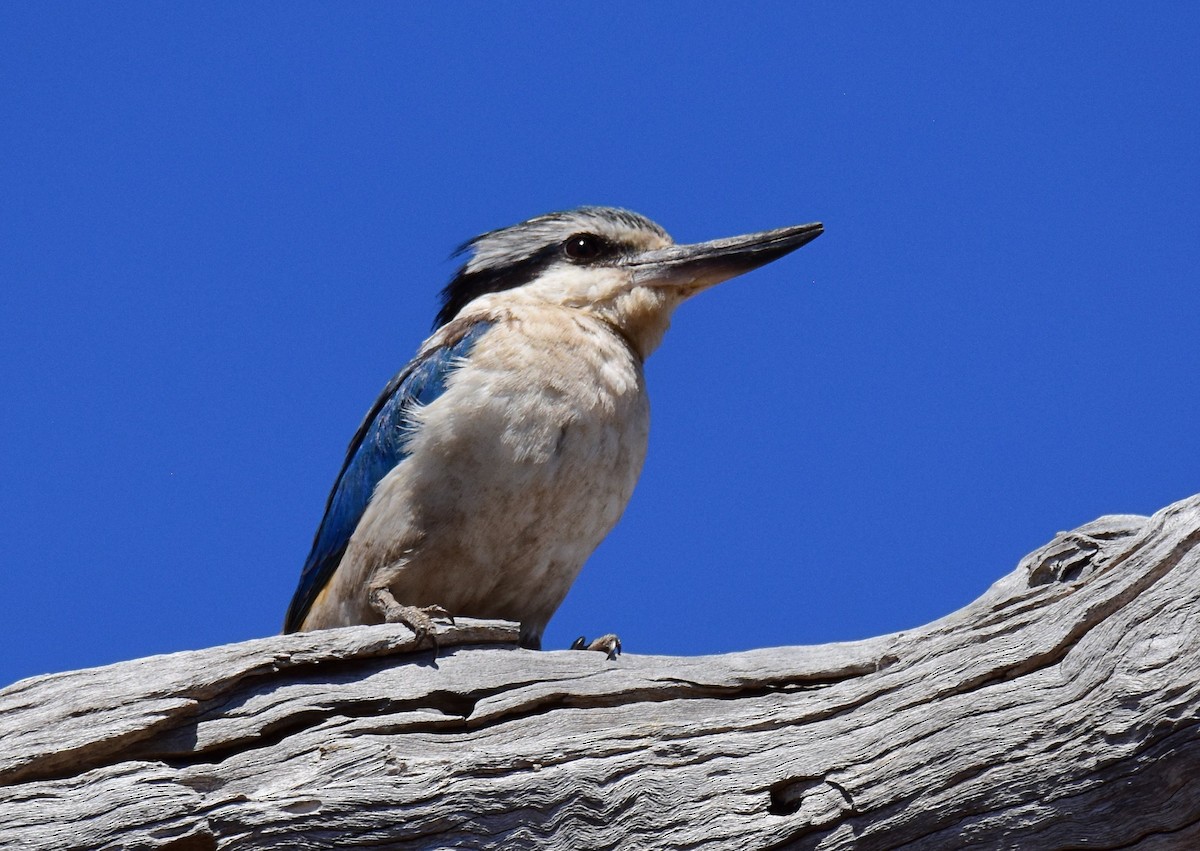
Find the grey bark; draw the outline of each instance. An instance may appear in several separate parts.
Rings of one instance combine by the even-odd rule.
[[[415,650],[405,627],[384,625],[280,636],[24,680],[0,692],[0,847],[26,849],[606,848],[823,849],[1083,848],[1196,849],[1200,843],[1200,504],[1200,495],[1146,517],[1110,516],[1054,538],[970,605],[922,628],[858,642],[683,658],[519,650],[513,624],[468,621],[440,630],[441,656]]]

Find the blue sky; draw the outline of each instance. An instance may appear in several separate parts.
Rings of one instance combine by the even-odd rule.
[[[545,635],[548,647],[613,629],[631,652],[691,654],[858,638],[918,626],[966,604],[1053,534],[1108,513],[1147,513],[1200,490],[1196,437],[1200,411],[1200,110],[1200,5],[1004,3],[765,4],[707,9],[695,4],[7,4],[0,12],[0,525],[5,583],[0,599],[0,681],[277,632],[345,447],[366,408],[427,333],[455,246],[480,231],[577,204],[622,205],[651,216],[684,242],[821,219],[827,234],[798,253],[686,303],[647,369],[654,418],[649,459],[626,517],[596,553]]]

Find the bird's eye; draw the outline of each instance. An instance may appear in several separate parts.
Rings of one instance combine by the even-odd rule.
[[[575,262],[586,262],[594,260],[609,252],[609,243],[601,237],[591,233],[580,233],[570,236],[562,245],[563,254],[569,259]]]

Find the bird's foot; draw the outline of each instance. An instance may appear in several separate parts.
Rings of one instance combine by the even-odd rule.
[[[570,649],[575,650],[582,650],[598,652],[603,652],[610,661],[614,660],[622,651],[621,641],[617,635],[609,633],[599,637],[589,643],[585,637],[581,636],[573,642]]]
[[[382,588],[371,593],[371,603],[382,615],[386,622],[403,624],[413,631],[419,647],[428,639],[436,656],[439,650],[434,620],[444,620],[453,625],[455,620],[446,609],[438,605],[422,606],[411,606],[400,604],[391,593],[390,589]]]
[[[443,607],[435,605],[421,607],[398,605],[387,617],[388,622],[401,623],[413,630],[418,646],[423,645],[427,638],[436,658],[439,653],[439,645],[434,620],[442,620],[454,625],[454,619]]]

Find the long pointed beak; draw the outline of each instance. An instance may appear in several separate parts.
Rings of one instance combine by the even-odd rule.
[[[631,256],[622,264],[633,268],[635,281],[638,285],[676,287],[688,295],[769,263],[805,245],[823,233],[823,224],[811,223],[694,244],[676,245],[647,251]]]

